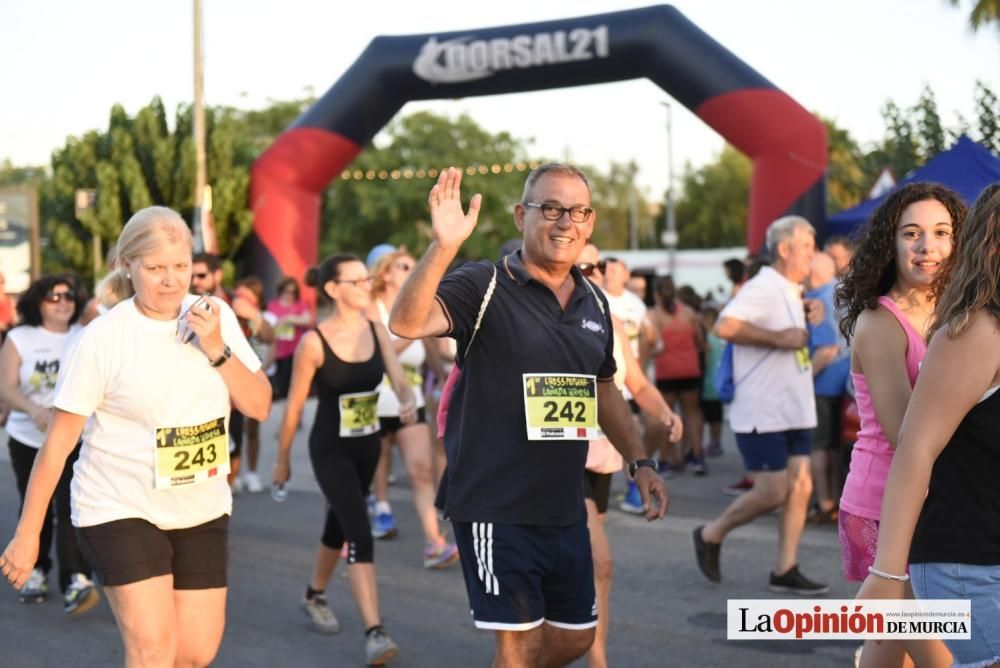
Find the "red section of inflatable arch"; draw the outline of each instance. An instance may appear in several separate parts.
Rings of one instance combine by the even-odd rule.
[[[827,144],[825,127],[821,122],[782,91],[773,89],[750,89],[719,95],[700,105],[696,111],[698,116],[722,135],[736,148],[752,159],[753,165],[748,214],[748,248],[752,253],[762,247],[767,226],[775,219],[787,213],[797,200],[824,178],[827,165]]]
[[[260,242],[277,263],[284,275],[301,278],[309,268],[308,264],[316,255],[322,194],[327,186],[361,151],[361,147],[337,133],[313,128],[295,128],[284,133],[253,165],[250,196],[255,216],[254,229]],[[311,299],[311,290],[305,293]]]

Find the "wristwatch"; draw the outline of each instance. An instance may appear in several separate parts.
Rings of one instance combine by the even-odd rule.
[[[221,354],[217,359],[210,361],[210,365],[216,368],[222,366],[225,362],[229,360],[232,355],[232,351],[228,345],[225,345]]]
[[[629,463],[628,467],[628,471],[631,478],[634,478],[637,472],[640,467],[648,467],[656,471],[658,468],[656,460],[647,458],[645,459],[638,459]]]

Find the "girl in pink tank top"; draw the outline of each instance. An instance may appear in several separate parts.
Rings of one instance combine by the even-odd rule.
[[[932,320],[934,287],[939,275],[946,279],[946,262],[952,251],[952,240],[964,216],[964,205],[955,193],[937,184],[910,184],[892,193],[874,213],[860,237],[860,243],[836,292],[842,334],[851,342],[851,371],[861,424],[840,501],[839,528],[846,580],[863,581],[874,562],[884,491],[901,424],[926,348],[924,336]],[[877,644],[868,640],[863,651],[865,665],[901,665],[906,652],[920,665],[935,665],[948,653],[941,641],[887,641]]]

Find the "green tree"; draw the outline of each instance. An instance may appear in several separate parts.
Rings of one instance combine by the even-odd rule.
[[[975,103],[978,125],[979,141],[996,154],[1000,154],[1000,101],[995,93],[982,81],[977,81],[975,88]]]
[[[593,239],[598,247],[612,249],[625,249],[630,247],[631,222],[634,214],[637,225],[637,240],[640,246],[647,245],[655,236],[656,221],[650,214],[649,204],[641,194],[635,182],[640,169],[633,160],[625,164],[612,162],[606,174],[594,168],[583,168],[591,182],[592,200],[597,213]]]
[[[705,248],[737,246],[745,243],[751,165],[750,159],[727,144],[714,162],[695,170],[690,165],[686,166],[682,181],[681,195],[676,207],[676,214],[680,248]]]
[[[859,146],[846,129],[840,128],[833,120],[822,118],[823,122],[826,127],[828,148],[827,189],[827,210],[832,213],[854,206],[864,198],[869,187],[869,178],[865,169],[864,156]]]
[[[969,26],[974,32],[980,29],[989,27],[991,24],[1000,32],[1000,0],[972,0],[972,9],[969,15]],[[957,8],[960,4],[960,0],[947,0],[950,5]]]
[[[19,186],[39,186],[47,177],[45,168],[41,166],[16,166],[9,159],[5,159],[0,164],[0,186],[6,187]]]
[[[520,200],[524,177],[525,144],[506,132],[490,133],[465,114],[454,120],[429,112],[420,112],[394,120],[387,128],[382,146],[370,146],[345,170],[362,178],[337,178],[328,190],[321,221],[320,255],[348,251],[363,255],[374,245],[385,242],[406,246],[414,253],[422,253],[431,240],[427,196],[435,180],[431,172],[451,165],[467,168],[461,188],[466,202],[473,193],[482,193],[483,201],[476,231],[462,249],[467,257],[494,257],[504,241],[519,235],[513,223],[512,205]]]
[[[913,110],[915,117],[916,132],[918,136],[922,162],[925,162],[945,149],[945,136],[933,91],[926,83],[919,99]]]

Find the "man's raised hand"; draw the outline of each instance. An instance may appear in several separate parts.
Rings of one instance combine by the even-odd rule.
[[[460,169],[452,167],[443,170],[429,194],[429,201],[434,239],[443,248],[455,250],[470,236],[476,225],[482,199],[480,194],[472,195],[467,214],[463,212],[461,201],[460,188],[462,173]]]

